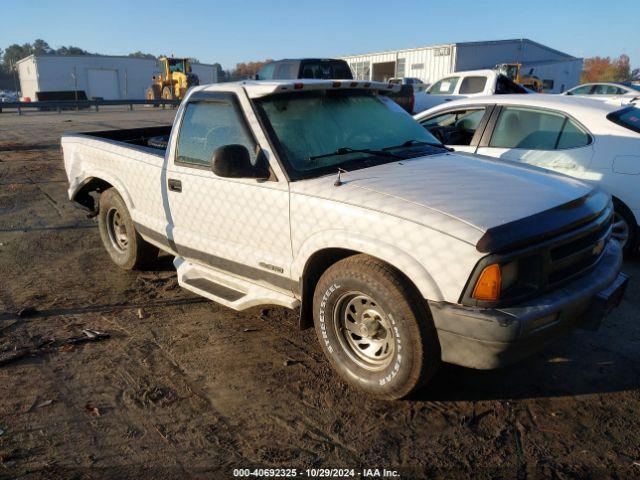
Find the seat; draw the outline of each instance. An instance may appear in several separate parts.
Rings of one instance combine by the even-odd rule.
[[[518,148],[523,139],[527,134],[528,132],[523,128],[519,113],[518,112],[508,111],[501,120],[493,135],[491,142],[491,146],[499,148]]]

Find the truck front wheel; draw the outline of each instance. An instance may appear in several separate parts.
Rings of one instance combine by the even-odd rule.
[[[406,396],[428,381],[440,366],[440,349],[436,331],[427,306],[416,290],[401,274],[386,263],[366,255],[356,255],[339,261],[328,269],[319,280],[314,295],[314,321],[317,335],[324,351],[334,368],[346,382],[381,398],[396,399]]]
[[[157,259],[159,249],[144,240],[135,229],[134,224],[124,201],[115,189],[111,188],[102,193],[100,197],[98,220],[100,234],[103,244],[114,262],[123,269],[128,270],[141,269],[150,265]]]
[[[174,99],[173,88],[169,86],[165,86],[162,91],[162,98],[165,100],[172,100]]]

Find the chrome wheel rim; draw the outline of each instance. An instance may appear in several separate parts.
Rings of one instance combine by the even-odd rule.
[[[630,228],[628,224],[624,218],[618,212],[614,212],[614,216],[612,232],[612,237],[616,239],[620,244],[623,249],[629,240]]]
[[[129,242],[128,236],[124,222],[117,208],[112,208],[107,212],[106,221],[107,231],[111,243],[114,248],[120,252],[123,252],[127,250]]]
[[[392,361],[395,350],[395,342],[390,322],[387,316],[374,299],[367,295],[357,292],[352,292],[344,295],[337,301],[334,316],[334,322],[336,333],[342,348],[353,361],[363,368],[370,371],[377,371],[385,369]]]

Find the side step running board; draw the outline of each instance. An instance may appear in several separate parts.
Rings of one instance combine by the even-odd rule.
[[[214,282],[205,278],[199,277],[201,278],[188,278],[183,281],[186,288],[192,287],[193,288],[205,291],[216,297],[222,298],[230,302],[234,302],[246,295],[243,292],[237,291],[220,284]]]
[[[237,310],[243,310],[258,305],[268,304],[279,305],[289,308],[296,308],[300,303],[292,294],[288,295],[228,274],[190,261],[177,256],[174,261],[178,276],[178,283],[184,288],[216,302]]]

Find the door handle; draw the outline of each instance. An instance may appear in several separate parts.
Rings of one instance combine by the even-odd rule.
[[[168,189],[171,191],[177,192],[181,192],[182,190],[182,185],[180,180],[170,178],[169,180],[168,178]]]

